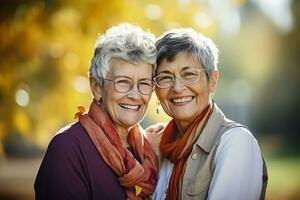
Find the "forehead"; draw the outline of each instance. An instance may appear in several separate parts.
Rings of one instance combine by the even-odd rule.
[[[157,71],[158,73],[161,71],[167,71],[182,70],[189,66],[194,68],[198,68],[200,69],[204,68],[201,62],[193,55],[185,52],[180,52],[182,53],[177,54],[175,58],[171,61],[169,61],[165,58],[161,60],[161,61],[157,67]]]
[[[138,62],[133,63],[121,58],[112,58],[109,63],[109,68],[108,72],[106,76],[114,76],[112,77],[119,76],[137,77],[140,78],[151,78],[152,76],[152,65],[148,63],[140,61]]]

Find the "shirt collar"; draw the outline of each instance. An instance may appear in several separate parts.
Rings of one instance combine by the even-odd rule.
[[[221,110],[220,110],[216,104],[213,104],[213,111],[207,122],[206,126],[205,127],[197,140],[195,144],[197,145],[206,152],[209,153],[214,144],[217,139],[218,138],[220,129],[225,117],[225,116]]]

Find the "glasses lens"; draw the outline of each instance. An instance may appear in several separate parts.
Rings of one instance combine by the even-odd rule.
[[[145,94],[147,95],[152,93],[153,89],[153,82],[149,80],[145,81],[143,81],[138,83],[138,88],[140,92],[140,93]]]
[[[171,87],[172,86],[174,81],[174,77],[171,75],[165,74],[161,74],[157,76],[154,79],[155,82],[158,87],[163,88]]]
[[[183,71],[180,75],[181,79],[184,84],[190,84],[194,83],[198,81],[200,76],[200,70],[195,69],[191,69],[189,70]]]
[[[118,92],[122,92],[123,93],[127,92],[131,90],[132,86],[133,85],[132,80],[124,78],[117,78],[114,80],[115,84],[115,88]]]

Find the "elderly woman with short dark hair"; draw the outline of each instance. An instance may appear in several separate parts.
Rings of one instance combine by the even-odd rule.
[[[218,55],[218,49],[210,39],[191,29],[177,29],[166,33],[157,40],[156,45],[158,53],[156,75],[154,79],[156,86],[155,92],[164,110],[172,119],[167,125],[163,132],[159,147],[162,161],[157,188],[154,194],[154,199],[160,200],[165,199],[171,200],[180,199],[184,200],[191,199],[211,199],[250,200],[264,198],[267,176],[264,163],[257,141],[246,127],[228,119],[212,99],[212,94],[216,89],[219,73],[217,69]]]
[[[144,116],[154,87],[152,79],[154,75],[156,58],[155,38],[151,33],[145,32],[139,27],[124,23],[111,28],[98,38],[96,45],[89,72],[91,90],[94,98],[87,113],[83,113],[82,106],[76,115],[80,120],[59,131],[50,143],[36,178],[35,185],[36,199],[113,199],[117,200],[124,199],[138,200],[147,198],[154,192],[157,180],[157,159],[149,143],[145,138],[141,128],[138,124]]]

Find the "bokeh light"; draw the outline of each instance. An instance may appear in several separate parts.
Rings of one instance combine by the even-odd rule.
[[[28,105],[30,100],[29,95],[27,91],[23,89],[18,89],[15,96],[16,103],[21,106],[24,107]]]

